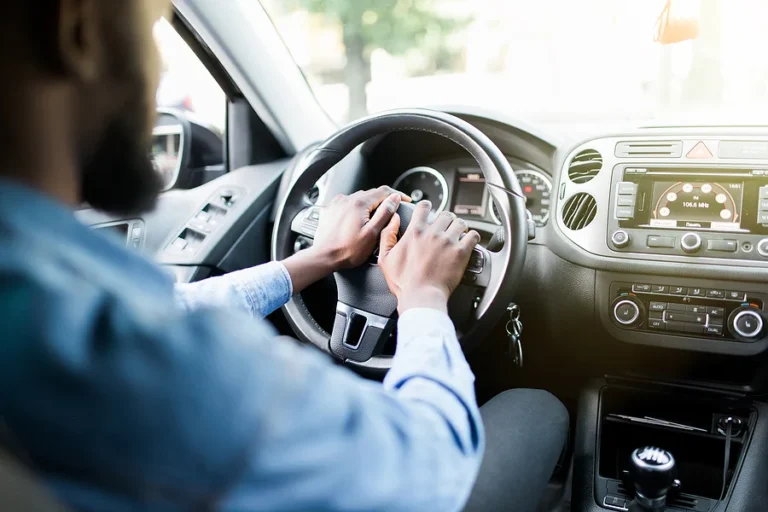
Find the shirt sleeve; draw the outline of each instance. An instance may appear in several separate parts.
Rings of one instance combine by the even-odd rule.
[[[259,318],[265,317],[286,303],[293,294],[290,275],[282,263],[273,261],[259,266],[230,273],[223,276],[210,278],[199,282],[186,284],[176,284],[175,291],[177,303],[186,310],[194,310],[204,307],[214,307],[241,310]]]
[[[448,512],[461,510],[470,494],[483,452],[483,429],[472,389],[473,379],[448,316],[432,310],[408,310],[399,321],[401,341],[385,384],[369,381],[338,365],[315,349],[273,339],[276,331],[264,321],[236,311],[200,307],[192,311],[166,305],[156,299],[126,303],[97,290],[80,290],[77,300],[48,299],[44,293],[23,294],[36,309],[60,311],[53,331],[50,322],[27,322],[19,326],[27,331],[14,346],[16,366],[1,366],[0,383],[8,380],[25,391],[24,398],[4,409],[5,419],[58,497],[76,510],[139,509],[175,510],[206,509],[261,511],[327,511]]]

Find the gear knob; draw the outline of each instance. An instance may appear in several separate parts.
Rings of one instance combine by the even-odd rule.
[[[668,491],[675,482],[676,470],[674,458],[670,452],[659,448],[651,447],[644,447],[634,450],[631,456],[629,471],[629,477],[635,488],[636,501],[645,510],[664,510]]]

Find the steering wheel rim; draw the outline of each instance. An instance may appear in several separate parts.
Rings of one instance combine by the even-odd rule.
[[[423,109],[403,109],[376,114],[351,123],[334,134],[304,157],[294,179],[277,210],[271,245],[272,260],[283,260],[293,253],[293,235],[296,231],[297,219],[306,220],[314,207],[306,200],[306,192],[328,171],[361,144],[374,137],[398,131],[421,131],[447,138],[468,152],[480,166],[492,198],[498,206],[506,238],[503,248],[497,253],[482,252],[490,267],[484,294],[474,310],[473,326],[460,338],[466,352],[475,347],[500,319],[513,295],[524,265],[527,246],[527,227],[525,201],[519,184],[505,156],[486,135],[470,124],[447,113]],[[391,365],[391,356],[374,355],[364,360],[346,357],[343,350],[341,355],[331,347],[331,337],[314,319],[299,294],[295,296],[282,308],[289,323],[299,338],[343,359],[349,364],[372,370],[387,370]],[[340,305],[337,309],[337,319],[346,314]],[[381,321],[375,314],[371,322]]]

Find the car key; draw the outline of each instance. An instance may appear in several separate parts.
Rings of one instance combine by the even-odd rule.
[[[510,303],[507,309],[509,315],[509,319],[505,327],[508,339],[508,344],[506,354],[512,358],[513,364],[519,368],[523,368],[523,355],[521,337],[523,326],[520,316],[520,308],[514,303]]]

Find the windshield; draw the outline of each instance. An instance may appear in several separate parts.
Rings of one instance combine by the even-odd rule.
[[[766,0],[674,0],[665,20],[683,40],[669,44],[658,43],[658,22],[668,0],[262,0],[264,6],[323,107],[339,124],[381,110],[411,106],[470,105],[505,112],[533,122],[560,125],[614,121],[627,121],[664,124],[764,123],[768,116],[768,31],[764,28],[768,15]]]

